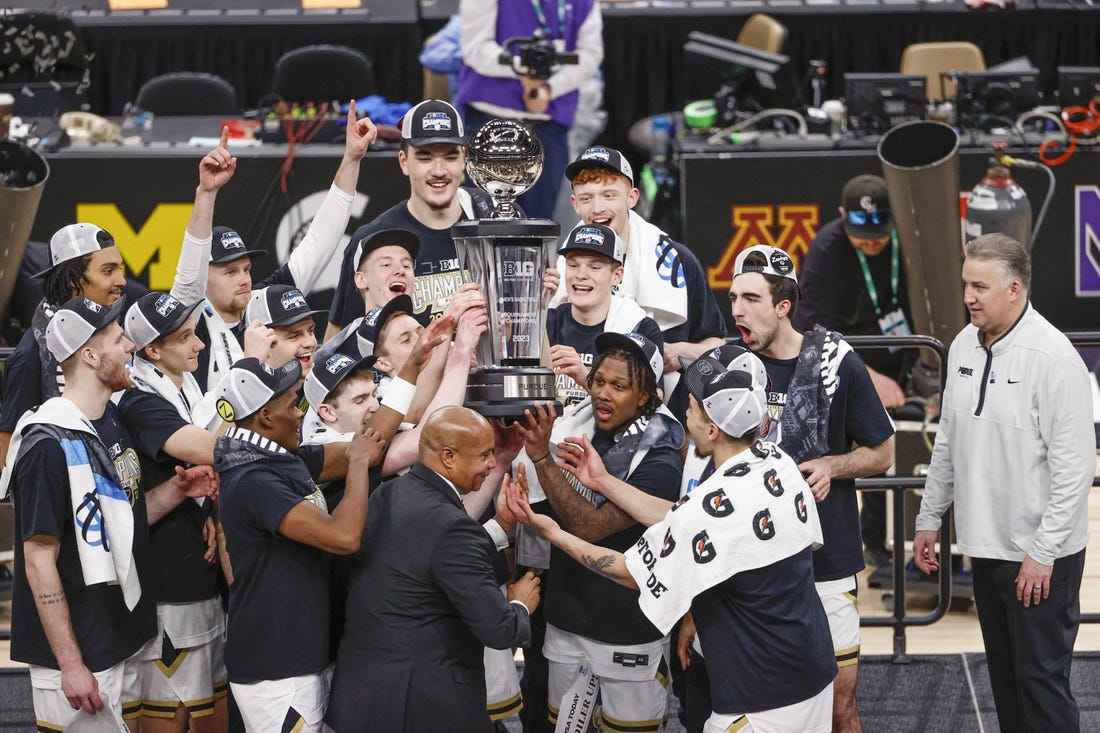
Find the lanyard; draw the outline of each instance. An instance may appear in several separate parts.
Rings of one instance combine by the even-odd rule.
[[[891,232],[891,272],[890,276],[891,290],[891,305],[896,308],[898,304],[899,264],[899,246],[896,232]],[[879,304],[877,289],[872,279],[869,266],[865,254],[859,249],[855,249],[860,264],[868,292],[877,317],[881,318],[883,314]]]
[[[566,0],[557,0],[558,30],[558,37],[564,39],[566,34],[566,25],[565,21],[566,13]],[[550,32],[550,27],[543,9],[539,0],[530,0],[532,6],[540,24],[547,32]]]

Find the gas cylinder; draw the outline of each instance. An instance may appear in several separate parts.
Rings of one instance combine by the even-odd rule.
[[[1009,169],[1000,165],[993,165],[988,169],[984,178],[973,188],[967,199],[965,231],[967,240],[989,233],[1004,233],[1028,246],[1032,223],[1032,215],[1030,203],[1025,191],[1011,176]]]

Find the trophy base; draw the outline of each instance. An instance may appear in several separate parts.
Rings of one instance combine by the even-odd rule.
[[[556,401],[556,377],[552,370],[540,367],[488,367],[475,370],[470,373],[464,405],[487,418],[513,421],[523,417],[525,410],[533,410],[539,403],[550,403],[556,415],[562,415],[562,405]]]

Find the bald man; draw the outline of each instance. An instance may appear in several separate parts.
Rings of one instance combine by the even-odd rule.
[[[496,547],[484,529],[465,512],[460,496],[478,490],[495,466],[493,429],[483,417],[463,407],[444,407],[432,413],[423,426],[419,443],[419,460],[407,474],[381,485],[371,497],[371,508],[350,581],[346,628],[341,642],[331,695],[328,722],[335,730],[407,733],[435,733],[442,725],[457,733],[492,733],[493,726],[486,711],[483,647],[502,649],[526,645],[530,636],[529,616],[539,603],[539,579],[529,573],[508,588],[507,600],[500,593],[491,564]],[[496,520],[508,527],[515,523],[513,516],[497,514]]]

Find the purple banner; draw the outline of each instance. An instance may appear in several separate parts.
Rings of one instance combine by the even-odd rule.
[[[1100,188],[1093,185],[1075,186],[1076,214],[1076,295],[1081,296],[1100,297]]]

